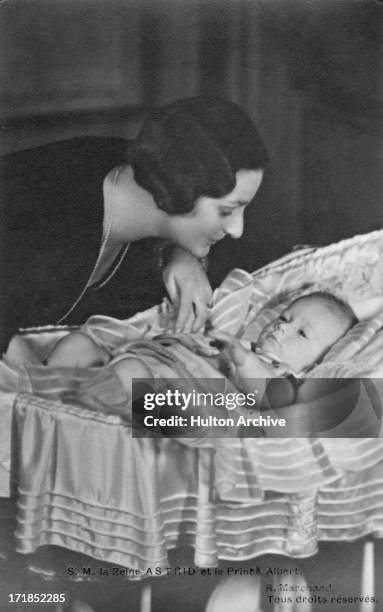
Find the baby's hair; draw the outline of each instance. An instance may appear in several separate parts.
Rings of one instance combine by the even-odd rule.
[[[359,321],[350,305],[339,297],[327,291],[316,291],[298,298],[293,302],[306,298],[316,298],[325,302],[331,313],[338,317],[339,320],[347,324],[347,331],[352,328]]]

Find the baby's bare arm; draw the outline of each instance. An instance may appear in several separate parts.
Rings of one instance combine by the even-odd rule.
[[[237,365],[237,371],[239,375],[243,378],[271,378],[277,376],[275,368],[271,365],[266,363],[259,358],[253,351],[245,350],[245,352],[242,363]]]
[[[243,358],[240,363],[236,363],[236,372],[235,381],[238,387],[244,391],[251,391],[254,387],[254,379],[257,380],[256,386],[260,395],[264,392],[268,379],[272,378],[276,375],[274,369],[269,365],[261,361],[257,355],[253,351],[244,350]]]
[[[209,333],[222,344],[221,349],[221,358],[230,368],[232,376],[231,377],[239,388],[244,391],[254,390],[254,379],[257,379],[257,387],[259,392],[263,392],[266,384],[266,380],[276,376],[274,368],[270,365],[263,362],[259,358],[253,351],[246,349],[236,337],[220,330],[215,329]]]
[[[49,355],[47,361],[47,366],[84,367],[95,367],[105,365],[110,359],[109,355],[107,351],[98,346],[89,336],[81,332],[74,332],[67,335],[57,343]]]

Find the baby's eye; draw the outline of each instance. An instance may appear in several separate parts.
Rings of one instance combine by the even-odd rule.
[[[306,338],[307,338],[307,335],[305,331],[301,329],[298,332],[301,337]]]
[[[279,317],[280,321],[284,322],[288,322],[286,321],[288,320],[286,315],[282,314]]]

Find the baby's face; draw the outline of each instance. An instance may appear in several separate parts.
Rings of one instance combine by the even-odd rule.
[[[264,327],[256,344],[265,351],[274,355],[294,370],[298,372],[314,364],[348,329],[348,321],[343,321],[333,313],[324,301],[315,297],[308,296],[299,299],[294,302],[281,313],[279,317]]]

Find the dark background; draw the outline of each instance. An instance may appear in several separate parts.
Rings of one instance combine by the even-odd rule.
[[[239,103],[256,122],[268,146],[272,163],[254,205],[247,211],[246,233],[241,241],[224,240],[212,253],[211,276],[216,284],[233,265],[252,270],[289,251],[296,244],[325,244],[382,227],[383,160],[382,51],[383,2],[370,0],[82,0],[6,0],[0,3],[1,152],[5,153],[64,138],[86,134],[132,137],[151,107],[182,97],[204,94],[223,97]],[[359,587],[363,544],[321,544],[319,555],[302,563],[311,584],[334,580],[340,592],[355,593]],[[154,590],[154,611],[200,610],[207,598],[207,583],[160,581]],[[103,610],[133,610],[138,588],[121,585],[112,592],[103,586],[78,585],[78,595]],[[55,581],[49,585],[27,573],[24,557],[0,559],[4,584],[20,590],[22,584],[36,592],[55,591]],[[56,553],[45,554],[42,550],[29,563],[50,564]],[[377,544],[377,578],[383,572],[382,545]],[[146,304],[134,304],[134,309],[148,306],[154,296],[148,274],[148,299]],[[284,567],[287,560],[273,557],[266,564]],[[176,561],[187,564],[193,560],[189,553]],[[8,522],[2,530],[10,535]]]
[[[0,61],[2,134],[1,149],[5,152],[81,134],[96,134],[132,137],[150,108],[183,97],[204,94],[224,97],[241,104],[257,124],[269,148],[272,163],[252,210],[247,212],[247,226],[243,241],[228,240],[216,247],[211,272],[216,283],[234,264],[252,270],[290,250],[297,243],[325,244],[382,227],[383,148],[382,67],[383,2],[374,0],[7,0],[0,5],[2,32],[0,40]]]

